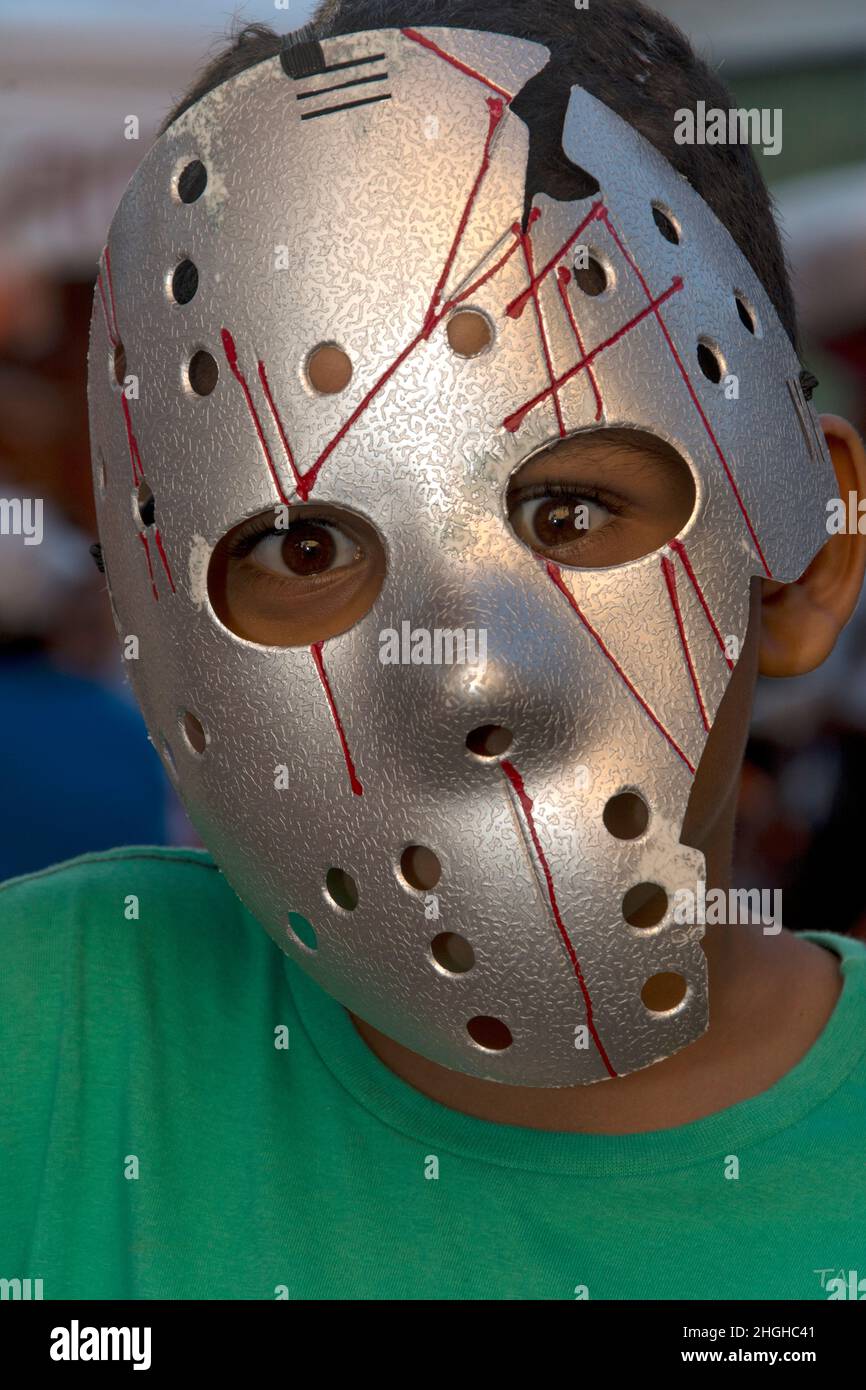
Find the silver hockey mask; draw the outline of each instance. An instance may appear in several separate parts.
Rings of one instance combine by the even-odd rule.
[[[281,947],[347,1008],[421,1055],[477,1077],[541,1087],[588,1083],[651,1065],[702,1035],[709,1016],[701,941],[674,921],[674,894],[702,882],[704,858],[679,840],[695,771],[747,629],[751,577],[795,580],[821,546],[832,471],[793,349],[759,280],[713,212],[652,146],[583,89],[572,87],[563,134],[564,153],[599,183],[597,196],[568,203],[539,193],[522,227],[529,131],[510,103],[550,58],[542,45],[484,32],[431,28],[364,32],[290,50],[223,83],[175,121],[150,150],[121,201],[100,265],[90,348],[91,431],[100,532],[118,632],[133,643],[127,667],[154,741],[205,842],[236,892]],[[612,426],[635,428],[673,445],[693,473],[696,502],[688,522],[667,546],[633,562],[595,571],[542,563],[508,524],[505,488],[518,465],[568,434]],[[270,508],[323,504],[349,509],[377,531],[388,563],[372,608],[343,635],[297,647],[262,646],[239,637],[218,619],[207,588],[212,553],[232,527]],[[486,660],[382,661],[382,633],[406,634],[486,634]],[[310,383],[309,363],[320,344],[337,345],[352,366],[344,389],[323,394]],[[623,792],[639,797],[649,813],[644,832],[625,841],[606,828],[605,807]],[[668,910],[649,928],[626,921],[626,894],[645,883],[665,890]],[[451,346],[449,323],[470,310],[489,327],[488,345],[468,357]],[[668,972],[685,980],[685,996],[671,1008],[647,1007],[645,982]],[[604,268],[604,293],[583,294],[572,271],[581,247]],[[507,731],[484,745],[472,733],[490,726]]]

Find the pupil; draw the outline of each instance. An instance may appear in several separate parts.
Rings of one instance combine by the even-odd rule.
[[[576,533],[571,506],[567,503],[557,501],[538,508],[534,518],[534,526],[538,539],[544,544],[559,545]]]
[[[325,572],[333,561],[336,550],[335,542],[328,528],[312,522],[299,522],[291,525],[282,546],[282,558],[287,567],[293,572],[299,575],[311,575]]]

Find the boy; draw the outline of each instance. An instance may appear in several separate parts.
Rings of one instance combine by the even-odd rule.
[[[174,114],[124,197],[101,263],[90,355],[94,467],[109,591],[150,732],[211,852],[120,850],[11,883],[4,891],[4,1269],[44,1281],[46,1298],[827,1298],[819,1271],[857,1269],[863,1249],[866,949],[826,930],[795,938],[778,925],[678,910],[684,901],[727,895],[737,780],[756,674],[797,675],[823,661],[858,599],[866,553],[859,535],[825,536],[825,500],[864,487],[865,451],[850,425],[813,416],[782,257],[764,189],[746,148],[676,145],[674,111],[698,99],[726,107],[729,99],[668,24],[622,0],[524,18],[518,5],[332,2],[286,42],[257,26],[212,66]]]

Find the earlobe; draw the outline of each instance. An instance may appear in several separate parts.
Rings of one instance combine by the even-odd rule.
[[[785,584],[764,580],[762,587],[762,626],[759,659],[759,674],[774,677],[794,676],[813,670],[826,659],[857,604],[866,568],[866,449],[855,428],[839,416],[822,415],[821,424],[835,470],[838,492],[846,518],[853,517],[839,534],[829,534],[826,542],[797,582]],[[857,524],[861,499],[864,513],[862,535]],[[854,493],[853,508],[848,504]]]

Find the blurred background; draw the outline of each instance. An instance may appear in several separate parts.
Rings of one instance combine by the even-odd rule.
[[[0,499],[44,499],[43,544],[4,534],[0,546],[0,728],[3,796],[0,805],[0,879],[117,844],[198,842],[167,782],[128,691],[102,580],[88,551],[97,534],[91,492],[86,403],[86,349],[96,261],[115,207],[167,110],[205,60],[221,48],[232,19],[263,20],[279,30],[293,29],[311,17],[313,0],[253,0],[232,8],[213,0],[39,0],[0,1]],[[815,407],[846,415],[866,433],[866,8],[861,0],[724,0],[662,0],[654,6],[678,23],[726,81],[738,106],[782,108],[784,140],[778,156],[757,155],[775,200],[794,278],[804,340],[804,362],[819,378]],[[862,604],[830,661],[809,677],[760,683],[741,796],[736,881],[747,887],[782,888],[786,925],[866,933],[866,881],[857,871],[862,799],[859,767],[866,777],[866,604]],[[131,115],[138,119],[137,138],[128,138]]]

